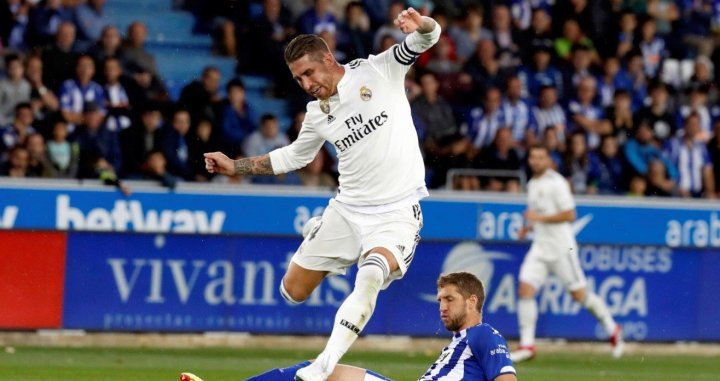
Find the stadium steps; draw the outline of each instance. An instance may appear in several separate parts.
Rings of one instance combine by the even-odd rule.
[[[192,33],[195,19],[191,13],[173,9],[174,0],[108,0],[105,6],[109,16],[124,36],[128,26],[135,21],[143,22],[148,28],[147,49],[155,56],[159,71],[173,100],[178,100],[183,87],[200,76],[203,69],[207,66],[216,66],[221,73],[223,84],[236,76],[235,71],[236,59],[211,55],[212,41],[211,36]],[[266,113],[272,113],[279,117],[282,129],[287,129],[292,122],[288,114],[288,106],[286,101],[267,97],[268,90],[272,84],[267,77],[246,75],[242,77],[246,89],[248,103],[255,109],[257,118]]]

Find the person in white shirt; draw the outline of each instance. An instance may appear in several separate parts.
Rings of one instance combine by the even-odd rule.
[[[549,274],[553,273],[559,278],[571,295],[573,299],[590,311],[603,326],[610,337],[614,357],[621,357],[624,347],[621,326],[615,322],[604,300],[586,287],[586,279],[579,262],[578,247],[571,224],[576,218],[575,203],[568,183],[563,176],[551,169],[552,163],[549,150],[544,145],[533,145],[529,152],[528,163],[534,175],[527,185],[528,208],[525,213],[525,218],[528,223],[520,232],[519,236],[522,240],[531,229],[534,233],[532,244],[521,265],[519,275],[519,288],[518,317],[520,340],[520,348],[511,354],[512,362],[519,362],[533,358],[535,354],[535,332],[538,310],[535,296],[537,291],[546,281]]]
[[[325,380],[371,318],[379,292],[394,280],[402,277],[412,261],[422,225],[422,215],[418,202],[428,195],[424,180],[424,165],[404,86],[405,75],[418,56],[436,43],[441,33],[439,25],[431,18],[422,16],[412,8],[400,12],[395,22],[402,32],[410,35],[404,41],[377,55],[355,60],[346,65],[339,65],[324,41],[316,35],[300,35],[290,42],[285,52],[285,59],[294,78],[305,91],[318,100],[307,103],[307,112],[298,137],[292,144],[263,155],[233,161],[220,152],[205,153],[206,166],[209,172],[233,175],[279,174],[302,168],[312,161],[326,141],[335,146],[338,155],[339,189],[320,219],[305,228],[311,230],[294,256],[280,285],[280,293],[289,303],[299,303],[305,300],[327,275],[345,274],[348,267],[356,263],[359,267],[353,291],[338,309],[332,332],[325,349],[311,365],[298,371],[297,376],[302,381]]]

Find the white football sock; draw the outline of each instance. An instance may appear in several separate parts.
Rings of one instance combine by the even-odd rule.
[[[336,314],[333,330],[324,350],[315,361],[321,365],[329,374],[335,367],[341,358],[357,338],[359,333],[363,330],[373,313],[378,295],[385,280],[390,275],[389,265],[385,257],[376,253],[371,253],[365,259],[360,266],[356,277],[354,289],[342,304]]]
[[[592,292],[587,292],[586,296],[582,304],[587,309],[594,315],[596,319],[602,323],[604,328],[608,335],[612,335],[616,326],[616,323],[605,302],[596,294]]]
[[[538,316],[537,303],[535,298],[520,298],[518,304],[518,317],[520,340],[520,346],[525,347],[534,346],[535,334],[537,318]]]

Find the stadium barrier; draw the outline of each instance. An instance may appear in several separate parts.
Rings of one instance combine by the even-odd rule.
[[[331,277],[301,306],[286,305],[277,288],[289,259],[301,241],[298,232],[310,217],[321,214],[330,193],[294,188],[241,188],[182,185],[176,192],[140,187],[128,198],[110,189],[65,184],[50,190],[49,183],[0,183],[0,248],[0,276],[9,280],[0,283],[0,299],[11,314],[0,314],[0,329],[67,328],[106,331],[238,331],[258,333],[329,334],[337,305],[352,291],[354,268],[348,277]],[[650,341],[694,340],[720,341],[720,295],[715,290],[720,272],[720,221],[717,204],[677,200],[653,201],[618,198],[578,199],[578,219],[573,226],[578,235],[581,263],[588,276],[589,286],[605,299],[630,339]],[[365,333],[423,336],[445,334],[438,318],[434,281],[442,271],[470,271],[481,277],[488,289],[484,317],[509,337],[517,337],[516,308],[517,271],[529,243],[516,241],[524,207],[521,196],[436,193],[423,203],[425,225],[413,264],[405,278],[381,294],[375,314]],[[578,339],[603,338],[602,328],[563,291],[555,278],[539,294],[540,319],[538,329],[539,336]]]

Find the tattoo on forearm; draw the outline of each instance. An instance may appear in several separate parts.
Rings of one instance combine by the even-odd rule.
[[[252,157],[235,160],[235,174],[240,175],[270,175],[274,174],[269,156],[267,155]]]

